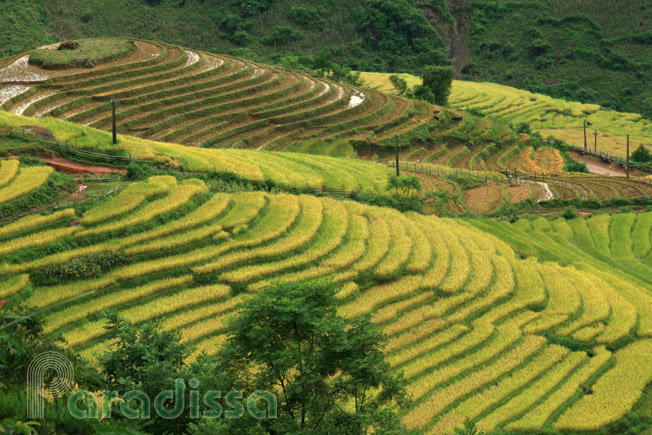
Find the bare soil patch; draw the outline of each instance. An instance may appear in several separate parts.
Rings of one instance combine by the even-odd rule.
[[[86,165],[58,157],[54,158],[49,158],[45,159],[45,162],[57,170],[69,174],[86,174],[90,173],[99,174],[115,174],[126,175],[126,169],[113,167],[97,166]]]
[[[621,177],[626,177],[626,170],[622,168],[616,163],[609,164],[602,161],[599,157],[595,157],[590,155],[584,155],[574,151],[573,151],[568,153],[572,158],[582,163],[585,163],[590,172],[597,175],[601,175]],[[635,170],[630,171],[630,176],[635,177],[646,175],[642,171]]]

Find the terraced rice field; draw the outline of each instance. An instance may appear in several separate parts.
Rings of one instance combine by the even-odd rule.
[[[329,190],[377,194],[384,192],[387,176],[392,171],[385,166],[357,159],[343,159],[326,156],[234,149],[207,149],[146,140],[127,136],[122,137],[118,146],[111,145],[110,134],[52,118],[36,119],[13,115],[5,112],[0,112],[0,124],[11,127],[39,125],[50,130],[57,139],[82,150],[98,150],[115,155],[122,155],[169,164],[189,172],[214,173],[228,174],[244,179],[256,182],[268,181],[285,187],[312,190]]]
[[[597,142],[597,150],[621,156],[626,156],[626,135],[630,133],[632,150],[642,144],[649,146],[652,142],[652,123],[637,114],[615,112],[596,105],[571,102],[491,83],[454,82],[451,106],[461,110],[472,108],[480,110],[491,118],[512,124],[529,123],[534,131],[539,131],[544,137],[553,136],[575,146],[584,146],[584,138],[583,121],[587,121],[588,146],[593,150],[596,140],[594,132],[598,131]]]
[[[28,305],[43,310],[47,336],[59,335],[84,355],[92,356],[106,347],[104,311],[113,310],[136,324],[155,318],[211,354],[217,351],[227,317],[233,313],[242,293],[259,291],[270,282],[330,277],[341,286],[338,298],[342,315],[369,313],[390,337],[386,350],[392,369],[404,372],[414,404],[401,416],[406,425],[435,434],[448,433],[470,416],[485,431],[497,428],[537,431],[542,427],[591,431],[620,419],[637,402],[644,387],[652,380],[652,213],[601,216],[586,220],[509,222],[441,219],[325,198],[256,192],[235,194],[211,193],[201,180],[157,176],[134,184],[78,216],[74,209],[29,216],[0,226],[0,298],[21,299]],[[121,259],[98,275],[81,280],[65,275],[63,265],[91,260],[99,255],[113,255]],[[16,164],[6,163],[1,173],[10,173]],[[593,395],[582,395],[581,387],[593,389]],[[572,352],[564,343],[575,343]]]
[[[92,70],[65,70],[54,73],[28,65],[27,54],[0,70],[0,107],[15,114],[37,117],[50,116],[105,130],[111,129],[111,99],[117,100],[117,123],[119,132],[148,139],[206,147],[282,150],[302,139],[319,137],[323,139],[378,138],[400,129],[407,120],[417,125],[431,119],[431,107],[425,103],[403,100],[375,91],[363,91],[300,73],[234,58],[206,53],[153,42],[135,41],[136,49],[130,54],[115,61],[102,63]],[[26,77],[35,79],[26,85]]]
[[[260,150],[284,150],[306,153],[353,157],[364,153],[364,148],[354,152],[350,140],[372,144],[371,157],[393,143],[394,136],[398,134],[404,147],[414,136],[445,144],[446,152],[430,145],[408,149],[407,153],[416,153],[412,161],[422,161],[415,156],[422,151],[422,158],[442,164],[479,170],[502,168],[502,161],[494,162],[495,155],[516,145],[516,139],[509,129],[466,114],[460,122],[452,119],[460,113],[444,110],[439,114],[440,121],[434,121],[432,113],[437,107],[421,102],[399,98],[371,89],[357,89],[305,74],[234,58],[144,41],[135,41],[136,50],[117,60],[99,64],[94,70],[42,70],[28,63],[29,55],[21,56],[0,71],[0,108],[17,115],[48,119],[52,117],[103,130],[111,129],[111,100],[117,100],[117,124],[119,132],[145,139],[208,148],[242,148]],[[520,170],[526,171],[521,160],[515,162]]]
[[[552,148],[542,148],[535,150],[529,146],[523,146],[513,143],[498,143],[494,141],[487,141],[483,143],[470,145],[448,144],[441,144],[430,147],[419,147],[400,153],[400,161],[458,168],[472,171],[489,172],[499,172],[504,171],[513,172],[515,168],[519,173],[534,174],[562,174],[563,160],[559,151]],[[393,161],[388,152],[384,160]]]
[[[457,110],[477,109],[486,114],[488,118],[508,124],[528,123],[534,131],[538,131],[545,137],[552,136],[573,145],[584,147],[583,121],[588,121],[588,145],[592,150],[595,146],[594,132],[598,130],[597,145],[599,151],[623,157],[626,155],[626,135],[630,133],[632,150],[642,144],[652,147],[652,122],[643,118],[638,114],[616,112],[596,105],[571,102],[498,84],[454,81],[450,102],[451,107]],[[370,73],[362,73],[362,77],[370,88],[388,92],[395,91],[389,80],[390,74]],[[420,84],[420,78],[406,74],[400,74],[411,85]]]
[[[22,202],[28,204],[30,198],[37,202],[40,198],[38,195],[48,188],[48,183],[55,170],[48,166],[27,166],[21,165],[19,161],[14,159],[7,159],[5,160],[0,160],[0,217],[5,217],[4,215],[16,209],[11,206]]]

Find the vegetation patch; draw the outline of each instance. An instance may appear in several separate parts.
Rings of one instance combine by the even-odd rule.
[[[43,48],[35,50],[30,54],[29,63],[36,66],[46,69],[91,68],[101,63],[116,60],[126,56],[133,52],[136,48],[135,43],[131,40],[119,38],[102,38],[100,39],[83,39],[72,41],[66,41]]]

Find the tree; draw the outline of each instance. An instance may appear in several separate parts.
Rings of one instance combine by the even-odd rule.
[[[455,68],[448,66],[431,66],[426,68],[422,76],[423,80],[423,87],[428,89],[434,96],[433,104],[446,105],[448,102],[448,98],[452,89],[452,83],[455,76]]]
[[[442,214],[446,214],[449,213],[447,205],[450,201],[455,199],[455,196],[451,193],[449,189],[438,191],[428,191],[425,198],[433,200],[436,206],[441,210]]]
[[[240,313],[232,320],[226,331],[228,338],[218,354],[218,372],[227,378],[225,388],[239,390],[249,393],[262,390],[275,392],[278,398],[278,415],[276,419],[225,419],[218,422],[203,422],[191,429],[191,433],[264,433],[323,434],[332,433],[365,434],[372,428],[378,434],[410,433],[402,427],[391,407],[404,403],[404,381],[401,376],[392,374],[382,352],[385,338],[381,330],[370,322],[368,315],[346,318],[337,315],[334,284],[324,281],[303,282],[295,283],[279,283],[249,297],[239,305]]]
[[[145,393],[153,403],[156,396],[163,391],[175,388],[175,379],[182,378],[186,368],[185,360],[192,352],[192,347],[182,342],[180,332],[170,331],[162,331],[159,324],[155,322],[135,326],[114,314],[109,313],[108,339],[114,342],[109,350],[102,355],[99,360],[105,379],[105,389],[117,391],[122,394],[132,390],[139,390]],[[176,426],[176,432],[182,432],[188,422],[185,418],[164,419],[152,411],[153,421],[142,420],[149,425],[148,431],[152,433],[168,433]],[[167,408],[170,403],[166,401],[163,405]]]
[[[390,75],[389,79],[399,96],[401,96],[409,98],[413,98],[412,92],[409,88],[408,83],[404,79],[397,75]]]
[[[633,161],[641,163],[648,163],[652,161],[652,155],[648,149],[643,145],[642,144],[632,153],[631,157]]]
[[[405,211],[410,210],[418,211],[421,207],[424,199],[420,196],[421,188],[421,184],[417,177],[399,177],[395,175],[391,175],[386,186],[386,190],[393,193],[392,194],[398,201],[400,209]]]

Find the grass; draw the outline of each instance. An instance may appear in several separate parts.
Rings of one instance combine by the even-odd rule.
[[[38,49],[33,51],[30,55],[30,64],[49,69],[80,68],[85,60],[89,61],[94,65],[118,59],[128,55],[136,49],[136,45],[133,41],[120,38],[103,38],[99,39],[81,39],[72,41],[79,45],[74,49],[64,49],[58,50],[56,46],[52,49]]]

